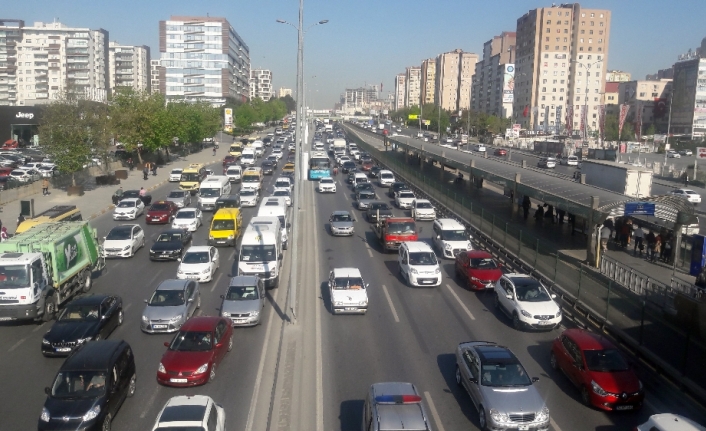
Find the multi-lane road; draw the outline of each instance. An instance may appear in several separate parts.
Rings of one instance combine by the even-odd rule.
[[[195,389],[174,389],[160,386],[155,382],[156,369],[170,335],[148,335],[140,332],[139,321],[145,299],[162,279],[175,277],[177,263],[150,262],[144,249],[130,259],[109,261],[106,272],[94,281],[94,291],[122,295],[125,308],[125,322],[110,337],[125,339],[134,349],[139,380],[135,397],[128,399],[114,420],[113,430],[149,430],[166,399],[179,394],[208,394],[225,407],[229,430],[360,430],[364,394],[371,383],[382,381],[410,381],[418,386],[435,430],[478,429],[477,415],[467,395],[454,383],[454,349],[459,342],[474,340],[494,341],[510,347],[533,376],[539,377],[538,387],[548,403],[554,431],[628,430],[656,412],[678,412],[706,423],[706,414],[677,391],[641,369],[647,392],[647,404],[641,412],[626,414],[606,414],[582,406],[578,393],[565,378],[549,367],[549,345],[562,329],[546,332],[518,332],[493,308],[491,295],[471,293],[454,282],[452,261],[442,261],[443,284],[436,288],[408,288],[399,277],[395,254],[383,254],[362,215],[354,209],[351,190],[339,174],[337,194],[316,194],[314,182],[303,181],[294,210],[299,212],[298,243],[285,252],[283,282],[279,289],[271,289],[260,327],[235,329],[234,348],[221,364],[216,381]],[[0,430],[34,430],[45,398],[44,387],[50,384],[63,360],[43,358],[40,352],[41,338],[51,324],[0,324],[0,378],[4,386],[0,401]],[[369,285],[369,310],[365,316],[332,315],[325,282],[332,267],[359,267]],[[236,271],[235,250],[221,249],[220,268],[213,282],[202,285],[201,315],[215,315],[229,278]],[[331,237],[327,221],[333,210],[349,210],[356,216],[354,237]],[[297,317],[293,320],[285,299],[293,254],[297,253]],[[288,361],[289,350],[284,341],[300,336],[302,352],[296,360]],[[91,221],[102,237],[115,223],[108,214]],[[418,222],[419,239],[429,241],[432,231],[430,222]],[[164,227],[145,226],[142,216],[137,221],[145,227],[149,245]],[[206,243],[207,223],[196,232],[194,244]],[[165,196],[175,185],[170,184],[153,191],[154,200]],[[302,427],[301,416],[314,415],[310,427]],[[276,174],[263,184],[266,196]],[[384,190],[375,186],[380,198],[389,201]],[[255,210],[244,209],[246,223]]]

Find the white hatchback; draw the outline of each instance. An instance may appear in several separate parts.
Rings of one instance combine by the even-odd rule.
[[[172,228],[177,229],[185,229],[194,232],[202,225],[202,213],[200,209],[196,208],[182,208],[177,212],[173,221],[172,222]]]
[[[211,398],[205,395],[181,395],[170,398],[158,415],[152,430],[154,431],[161,430],[167,431],[171,429],[178,430],[195,430],[226,431],[226,417],[224,409]]]
[[[561,309],[554,299],[556,295],[552,294],[538,281],[526,274],[511,273],[502,275],[494,287],[495,293],[495,307],[512,319],[513,325],[518,330],[525,328],[549,330],[556,328],[561,323],[562,315]]]
[[[412,203],[411,210],[411,216],[416,220],[432,220],[436,219],[436,213],[435,209],[429,200],[423,199],[417,199]]]
[[[144,213],[145,206],[143,202],[140,198],[125,198],[120,201],[115,208],[113,214],[113,220],[134,220],[140,215]]]
[[[191,246],[185,253],[183,257],[179,259],[180,263],[176,274],[178,279],[192,279],[204,283],[212,281],[214,275],[219,266],[219,257],[218,248],[211,246]]]
[[[181,180],[181,176],[183,171],[183,169],[179,168],[175,168],[170,171],[169,178],[169,182],[178,182]]]

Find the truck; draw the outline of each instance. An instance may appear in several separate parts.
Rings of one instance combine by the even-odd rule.
[[[649,170],[636,166],[621,164],[615,162],[594,160],[583,160],[581,164],[581,174],[585,174],[586,184],[591,185],[609,190],[632,197],[638,198],[642,198],[651,196],[651,190],[653,173]]]
[[[414,219],[407,217],[391,217],[379,221],[372,226],[372,229],[379,241],[384,251],[387,252],[398,250],[402,242],[413,241],[418,241],[418,236]]]
[[[253,217],[245,231],[241,240],[238,267],[238,276],[257,275],[270,287],[278,287],[280,269],[282,261],[282,244],[280,224],[276,217]]]
[[[77,294],[87,292],[92,288],[93,274],[101,271],[106,266],[101,252],[96,230],[86,221],[66,221],[39,225],[0,243],[0,321],[17,320],[26,320],[49,321],[54,318],[59,307],[66,303]]]
[[[540,154],[545,154],[553,157],[560,154],[563,155],[565,147],[564,143],[560,141],[546,140],[548,141],[534,141],[534,152]]]
[[[347,140],[338,138],[333,140],[331,147],[333,151],[334,156],[339,155],[345,155],[346,151],[347,143],[346,145],[346,141]]]

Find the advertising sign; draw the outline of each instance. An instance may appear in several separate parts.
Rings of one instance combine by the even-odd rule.
[[[416,114],[410,114],[408,117],[409,120],[416,120],[420,117]]]
[[[513,103],[514,99],[514,82],[515,78],[514,75],[515,71],[514,64],[505,64],[505,70],[503,80],[503,103]]]
[[[224,129],[227,131],[232,131],[233,123],[233,110],[230,108],[226,108],[224,111]]]
[[[624,208],[624,216],[637,215],[643,215],[654,216],[655,210],[655,203],[649,202],[626,202]]]
[[[512,130],[518,132],[518,134],[521,129],[521,124],[513,124],[512,129]]]
[[[81,232],[66,239],[56,245],[56,268],[59,275],[62,279],[68,276],[74,266],[84,261],[84,253],[81,246],[82,242]]]
[[[706,159],[706,147],[696,147],[696,159],[702,160],[700,159]]]

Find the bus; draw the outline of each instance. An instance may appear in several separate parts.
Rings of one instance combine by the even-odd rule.
[[[57,205],[37,215],[33,218],[27,219],[18,226],[15,232],[17,234],[24,232],[32,227],[45,223],[65,221],[82,221],[82,216],[80,210],[74,205]]]
[[[203,163],[192,163],[182,171],[182,173],[179,187],[181,190],[190,191],[191,195],[195,195],[199,188],[201,182],[206,176],[206,170]]]
[[[331,161],[328,156],[324,151],[315,151],[310,153],[309,163],[309,167],[308,176],[310,180],[318,180],[324,177],[331,177]]]

